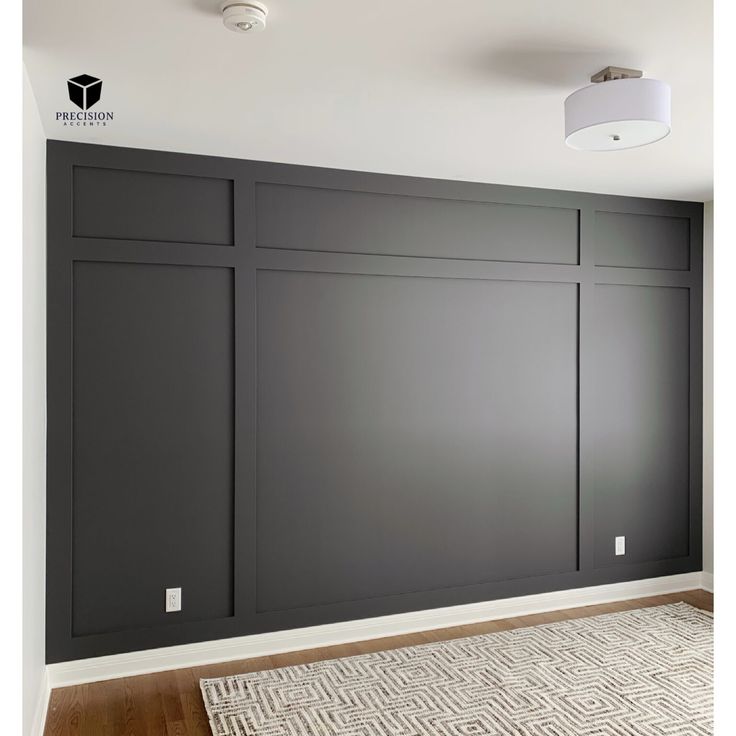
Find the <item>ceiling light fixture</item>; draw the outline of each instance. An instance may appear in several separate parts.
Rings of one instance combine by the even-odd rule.
[[[671,129],[671,93],[669,85],[659,80],[643,78],[642,71],[609,66],[591,77],[592,84],[576,91],[565,99],[565,141],[568,146],[577,150],[598,151],[618,150],[643,146],[661,140],[669,134]]]
[[[240,33],[262,31],[266,26],[266,20],[268,12],[267,7],[262,3],[255,0],[248,0],[248,2],[240,2],[237,0],[225,0],[221,6],[224,26],[232,31]]]

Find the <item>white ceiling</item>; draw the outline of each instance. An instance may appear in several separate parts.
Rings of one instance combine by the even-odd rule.
[[[268,29],[261,34],[234,34],[221,24],[218,0],[25,0],[25,60],[48,138],[52,138],[421,176],[679,199],[712,199],[712,13],[710,0],[504,0],[269,0]],[[664,141],[644,148],[610,153],[582,153],[568,149],[563,143],[563,100],[568,93],[588,82],[589,75],[610,64],[637,68],[672,84],[674,132]],[[54,119],[55,112],[75,110],[67,98],[65,79],[85,72],[103,79],[103,98],[93,110],[114,110],[114,121],[105,128],[65,128]]]

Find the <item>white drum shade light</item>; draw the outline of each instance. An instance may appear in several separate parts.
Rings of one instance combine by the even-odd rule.
[[[590,151],[608,151],[639,147],[661,140],[669,134],[671,129],[671,94],[669,85],[659,80],[643,78],[641,71],[614,67],[608,67],[591,78],[592,84],[576,91],[565,99],[565,143],[573,149]]]

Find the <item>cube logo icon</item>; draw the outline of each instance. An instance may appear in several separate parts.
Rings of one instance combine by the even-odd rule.
[[[87,110],[98,102],[101,98],[102,80],[87,74],[83,74],[67,80],[69,98],[73,103],[83,110]]]

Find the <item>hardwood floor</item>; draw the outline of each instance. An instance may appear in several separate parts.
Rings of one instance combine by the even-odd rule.
[[[52,691],[44,736],[211,736],[199,688],[199,679],[274,668],[498,631],[556,621],[682,601],[709,611],[713,611],[713,595],[702,590],[685,592],[584,607],[455,627],[270,656],[175,670],[57,689]]]

